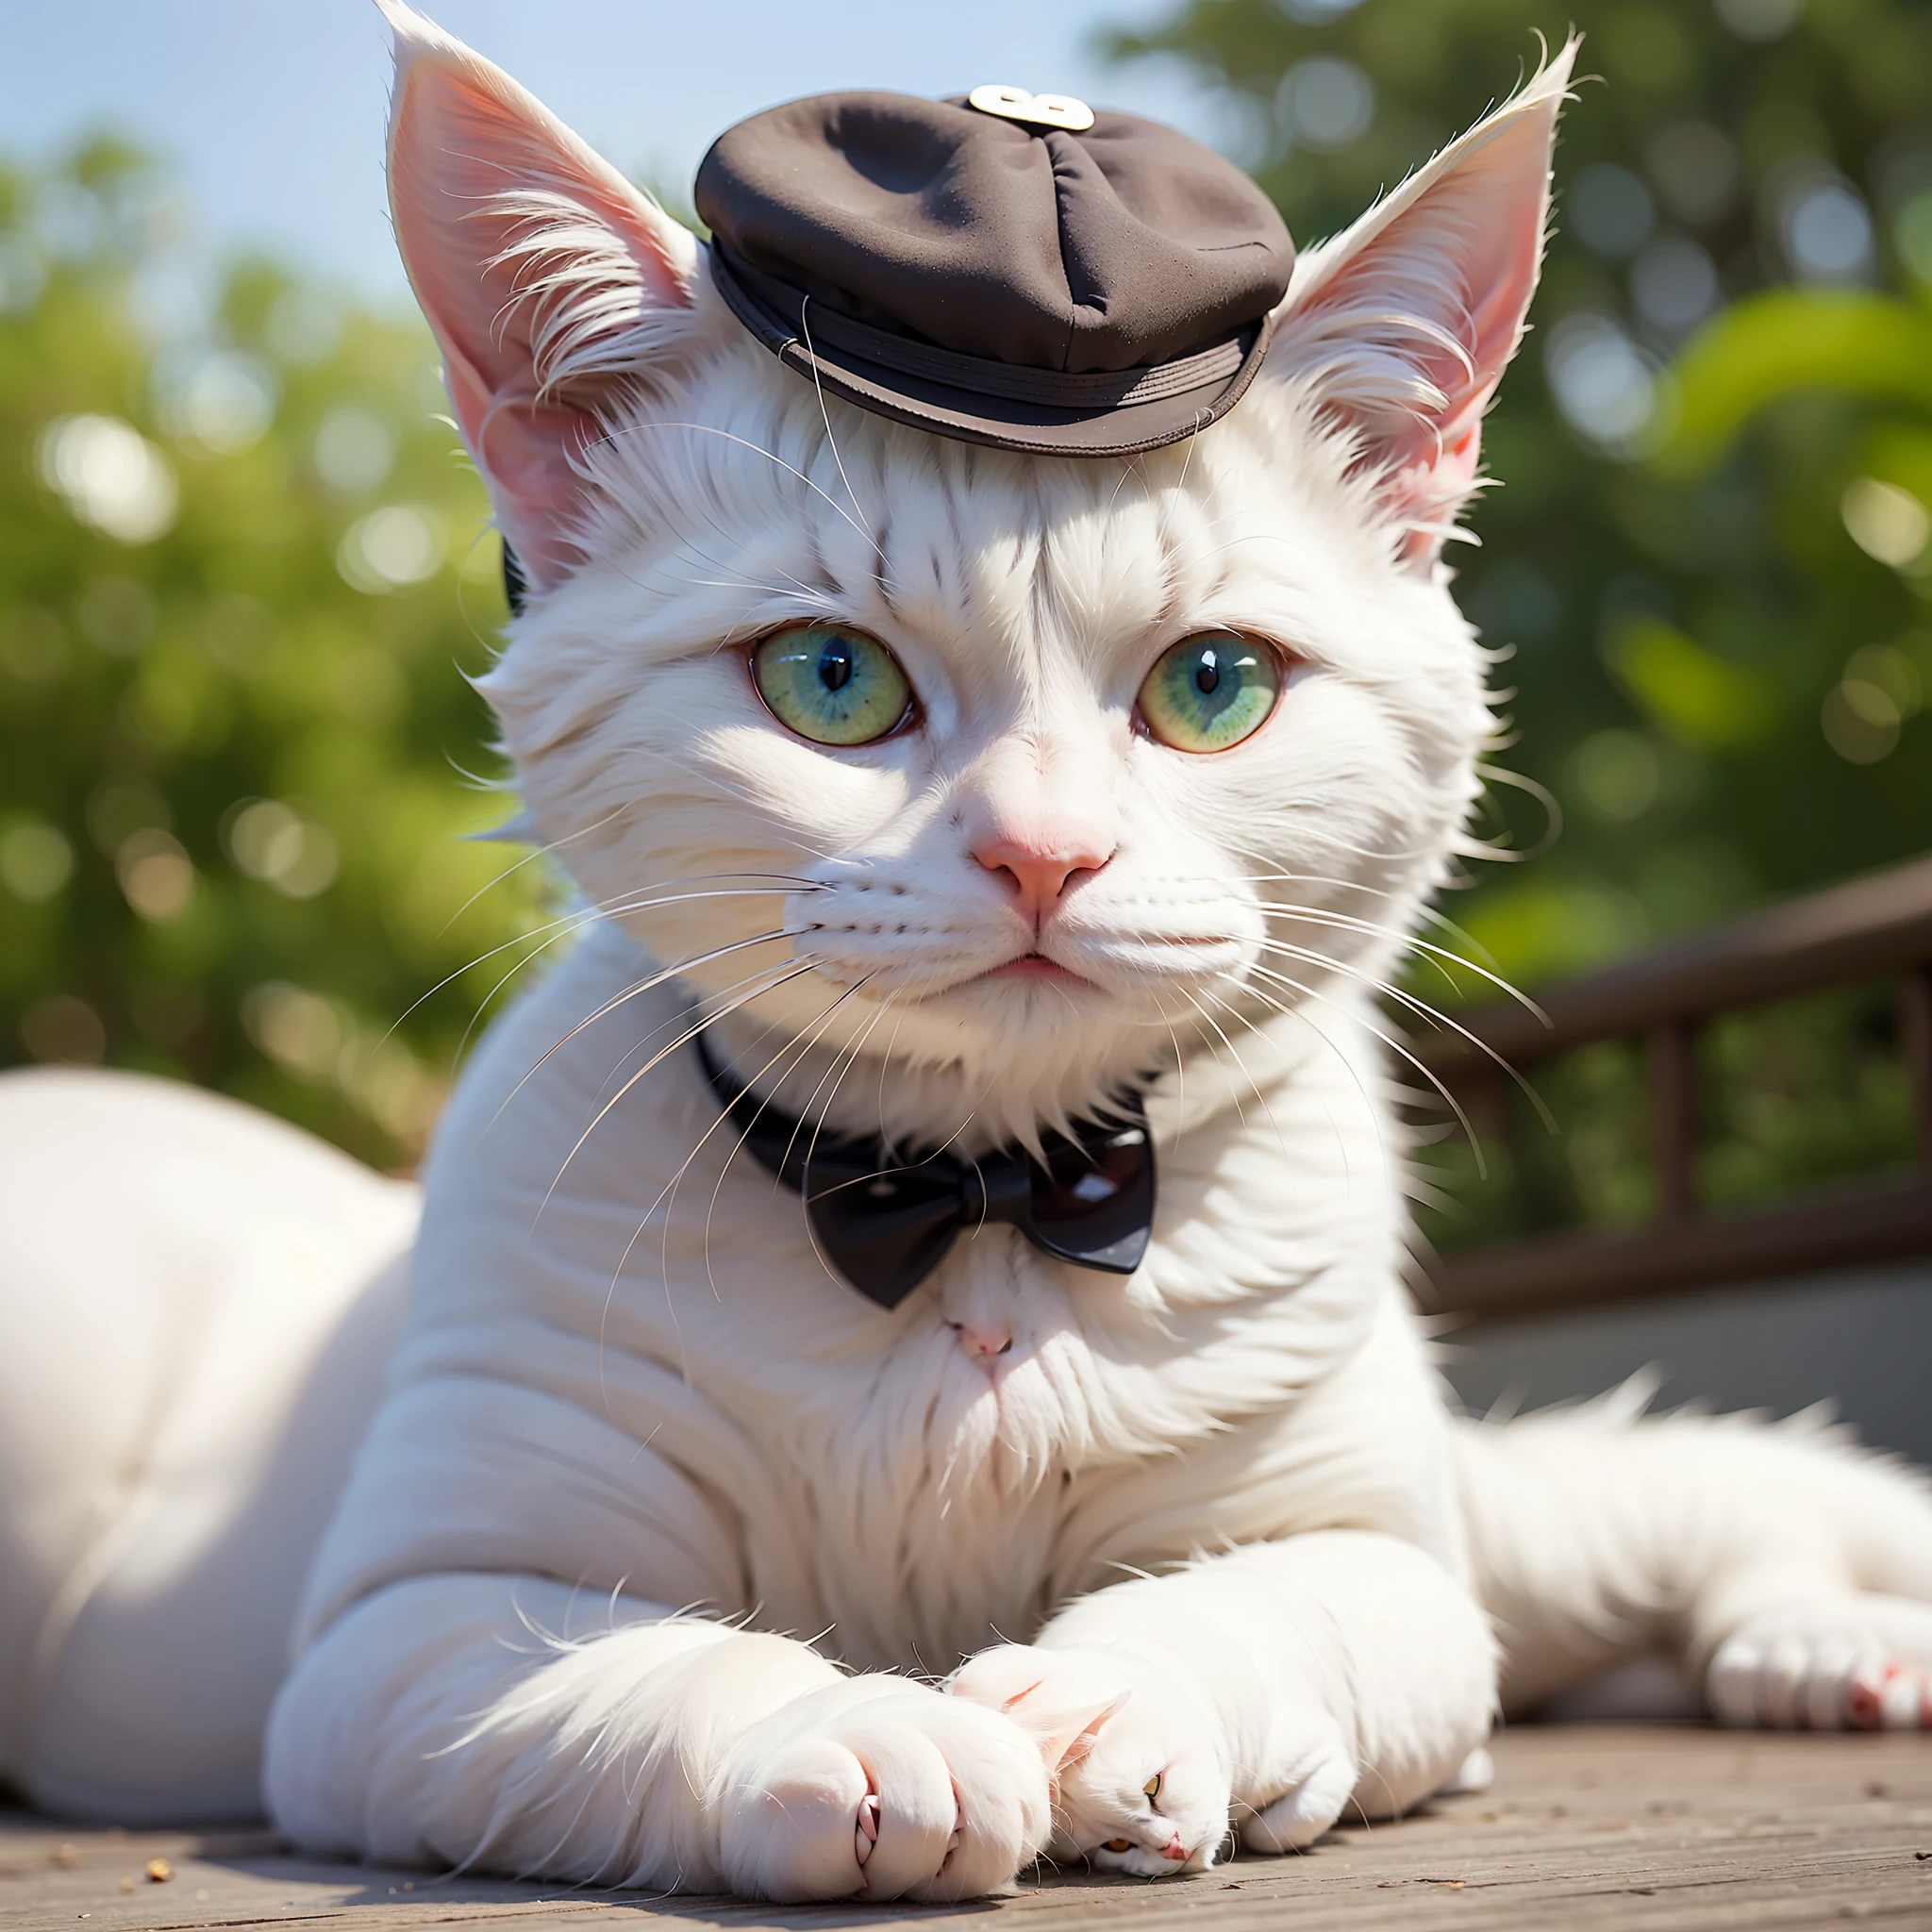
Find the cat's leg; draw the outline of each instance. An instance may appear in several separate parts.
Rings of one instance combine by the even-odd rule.
[[[377,1401],[403,1311],[407,1251],[417,1221],[416,1193],[270,1115],[174,1081],[94,1070],[43,1069],[0,1077],[0,1774],[38,1807],[127,1824],[258,1816],[262,1726],[286,1666],[296,1596]]]
[[[1004,1716],[891,1675],[846,1676],[805,1644],[600,1595],[593,1603],[550,1579],[447,1574],[393,1584],[343,1613],[303,1657],[276,1704],[268,1736],[266,1787],[276,1822],[305,1847],[408,1862],[456,1863],[596,1883],[803,1900],[851,1896],[950,1901],[1004,1884],[1046,1840],[1049,1793],[1041,1742]]]
[[[1461,1431],[1457,1454],[1480,1587],[1506,1645],[1505,1707],[1525,1709],[1636,1651],[1656,1650],[1677,1660],[1724,1722],[1781,1727],[1932,1727],[1932,1496],[1919,1473],[1853,1449],[1831,1434],[1801,1425],[1767,1426],[1745,1418],[1663,1417],[1623,1425],[1587,1409]]]
[[[1371,1818],[1397,1814],[1450,1781],[1488,1736],[1495,1700],[1494,1650],[1487,1621],[1469,1592],[1434,1559],[1398,1538],[1336,1530],[1243,1549],[1091,1594],[1054,1619],[1033,1646],[1008,1646],[973,1658],[953,1681],[954,1693],[1059,1727],[1104,1699],[1099,1718],[1075,1739],[1060,1768],[1054,1852],[1153,1877],[1213,1863],[1233,1823],[1247,1848],[1274,1853],[1307,1846],[1347,1810]]]

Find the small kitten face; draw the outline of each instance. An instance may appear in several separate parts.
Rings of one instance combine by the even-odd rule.
[[[1217,1861],[1228,1834],[1230,1769],[1223,1757],[1224,1744],[1203,1720],[1198,1690],[1178,1680],[1172,1665],[1115,1649],[1047,1649],[1009,1644],[980,1652],[955,1674],[952,1693],[1001,1709],[1039,1739],[1055,1774],[1051,1856],[1058,1862],[1153,1878],[1203,1869]]]
[[[591,561],[530,616],[488,686],[534,811],[590,895],[618,908],[656,956],[724,1005],[792,974],[752,1004],[776,1052],[791,1037],[933,1073],[952,1104],[967,1092],[995,1139],[1082,1108],[1118,1079],[1383,966],[1393,928],[1430,883],[1472,791],[1472,754],[1487,725],[1477,655],[1441,584],[1401,564],[1395,533],[1346,471],[1348,450],[1291,382],[1262,383],[1236,415],[1184,447],[1126,462],[1025,460],[907,432],[815,395],[753,349],[732,346],[690,392],[615,427],[591,454],[604,508]],[[841,628],[891,655],[860,665],[889,691],[895,664],[910,694],[903,724],[866,743],[819,743],[783,722],[758,688],[757,641],[809,623]],[[1279,693],[1257,728],[1225,749],[1188,750],[1156,737],[1142,690],[1165,652],[1205,632],[1249,641],[1278,672]],[[917,1086],[894,1132],[954,1130]],[[1173,677],[1154,697],[1161,728],[1174,738]]]
[[[1188,1755],[1164,1759],[1131,1703],[1103,1725],[1076,1779],[1062,1779],[1056,1815],[1055,1853],[1065,1861],[1082,1857],[1096,1869],[1152,1878],[1202,1869],[1216,1861],[1227,1831],[1226,1775],[1213,1761]]]

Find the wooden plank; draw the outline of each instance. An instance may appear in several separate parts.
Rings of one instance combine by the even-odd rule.
[[[1544,999],[1545,1016],[1499,1004],[1462,1018],[1486,1048],[1512,1063],[1528,1063],[1593,1041],[1642,1034],[1649,1041],[1651,1138],[1659,1205],[1653,1224],[1624,1232],[1574,1228],[1491,1243],[1437,1259],[1428,1270],[1427,1306],[1445,1311],[1490,1315],[1565,1309],[1932,1254],[1932,858],[1767,910],[1555,990]],[[1900,980],[1903,1055],[1916,1111],[1920,1174],[1914,1182],[1874,1179],[1760,1209],[1701,1215],[1696,1186],[1699,1111],[1695,1044],[1698,1026],[1714,1015],[1820,989],[1886,976]],[[1435,1074],[1491,1104],[1496,1088],[1491,1063],[1465,1040],[1443,1037],[1414,1043]]]
[[[1666,1021],[1692,1021],[1857,981],[1888,977],[1932,960],[1932,857],[1767,909],[1722,927],[1652,951],[1541,995],[1541,1014],[1514,1004],[1496,1004],[1457,1017],[1479,1041],[1512,1063],[1527,1063],[1592,1041],[1645,1033]],[[1457,1036],[1442,1035],[1412,1042],[1434,1071],[1445,1076],[1483,1062],[1480,1052]]]
[[[1519,1238],[1435,1259],[1421,1299],[1431,1311],[1493,1315],[1542,1312],[1616,1304],[1729,1283],[1764,1281],[1831,1268],[1850,1268],[1932,1254],[1932,1180],[1918,1175],[1809,1196],[1777,1208],[1662,1220],[1623,1232],[1582,1230]]]
[[[1658,1219],[1672,1223],[1688,1223],[1695,1217],[1698,1205],[1697,1167],[1701,1122],[1696,1028],[1687,1022],[1670,1021],[1654,1028],[1649,1039],[1653,1154],[1658,1185]]]
[[[1901,1026],[1905,1062],[1912,1094],[1918,1154],[1922,1169],[1932,1183],[1932,962],[1926,962],[1907,974],[1902,986]]]
[[[0,1815],[0,1924],[20,1932],[175,1932],[175,1928],[292,1924],[318,1919],[343,1932],[404,1932],[450,1924],[554,1924],[583,1932],[714,1927],[719,1932],[895,1932],[941,1919],[955,1932],[1440,1932],[1441,1927],[1574,1932],[1730,1932],[1730,1928],[1840,1928],[1854,1920],[1901,1927],[1932,1925],[1932,1738],[1744,1735],[1677,1726],[1548,1726],[1507,1730],[1496,1741],[1499,1779],[1491,1793],[1447,1800],[1400,1824],[1341,1828],[1300,1858],[1244,1858],[1189,1880],[1152,1882],[1032,1874],[1012,1895],[949,1909],[844,1906],[784,1908],[704,1898],[669,1899],[321,1863],[282,1853],[266,1834],[115,1833],[59,1826],[21,1814]],[[143,1875],[149,1858],[166,1857],[174,1875],[160,1884]]]

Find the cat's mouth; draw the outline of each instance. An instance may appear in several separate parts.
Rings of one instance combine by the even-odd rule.
[[[945,1000],[976,988],[1018,981],[1098,994],[1106,991],[1098,983],[1039,953],[1028,953],[1012,958],[999,965],[922,991],[914,996],[919,1003]]]
[[[1036,980],[1091,988],[1094,983],[1040,953],[1027,953],[980,974],[966,984],[997,979],[1014,979]]]

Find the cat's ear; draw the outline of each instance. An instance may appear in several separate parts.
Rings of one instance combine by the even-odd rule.
[[[376,0],[394,35],[395,74],[388,142],[389,187],[395,234],[414,291],[443,355],[448,390],[459,430],[490,490],[500,524],[528,579],[541,590],[554,583],[575,561],[583,452],[627,388],[649,387],[654,370],[702,330],[692,296],[699,252],[693,237],[499,70],[397,0]]]
[[[1036,1739],[1050,1776],[1057,1775],[1086,1760],[1105,1725],[1127,1705],[1130,1693],[1123,1692],[1105,1701],[1090,1699],[1083,1703],[1042,1705],[1036,1699],[1023,1699],[1008,1711]]]
[[[972,1658],[953,1678],[951,1691],[1004,1711],[1037,1741],[1049,1775],[1070,1769],[1089,1756],[1103,1726],[1127,1704],[1129,1692],[1104,1692],[1081,1684],[1081,1673],[1042,1667],[1042,1654],[1030,1646],[997,1646]]]
[[[1540,272],[1549,212],[1550,164],[1556,126],[1581,40],[1574,36],[1524,87],[1346,230],[1302,258],[1277,318],[1269,369],[1308,381],[1321,404],[1357,436],[1361,463],[1380,475],[1386,502],[1408,527],[1407,556],[1433,559],[1476,480],[1482,417],[1520,341]]]

